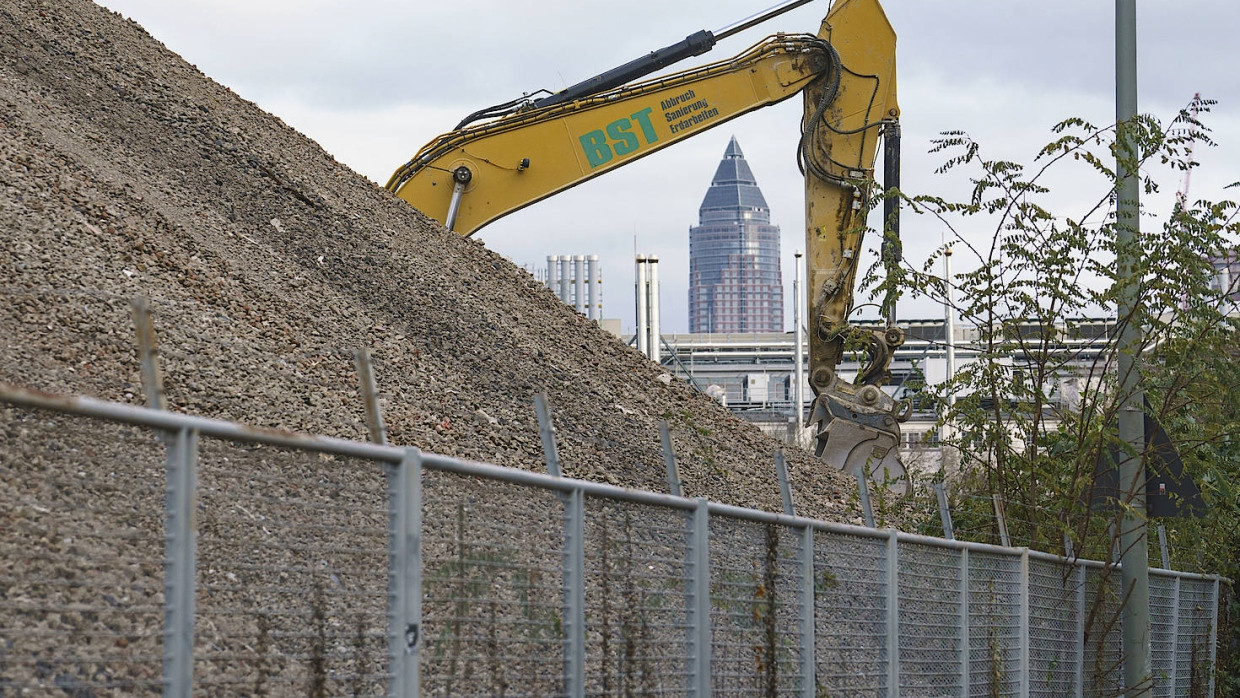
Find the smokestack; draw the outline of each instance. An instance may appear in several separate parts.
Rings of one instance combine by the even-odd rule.
[[[587,255],[587,293],[588,317],[592,320],[599,320],[601,316],[601,281],[599,269],[599,255]]]
[[[657,256],[652,255],[647,258],[649,269],[649,289],[648,293],[650,338],[649,343],[649,356],[653,362],[660,363],[661,355],[661,337],[660,332],[659,301],[658,260]]]
[[[555,293],[557,293],[557,268],[559,259],[559,255],[547,255],[547,268],[546,285]]]
[[[636,258],[636,328],[635,333],[637,341],[637,349],[643,354],[649,356],[648,339],[648,321],[647,314],[648,304],[647,293],[646,258],[639,254]]]
[[[559,285],[559,290],[558,294],[562,302],[568,305],[572,303],[570,287],[571,275],[571,255],[562,255],[559,259],[559,275],[558,279]]]
[[[584,314],[586,310],[585,293],[585,257],[582,255],[574,255],[572,259],[574,267],[574,307],[578,313]]]

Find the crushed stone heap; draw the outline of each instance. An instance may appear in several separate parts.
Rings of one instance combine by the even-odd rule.
[[[0,6],[0,316],[0,381],[54,392],[80,393],[137,404],[143,401],[128,299],[148,297],[154,314],[170,409],[259,425],[363,440],[367,435],[350,350],[365,347],[372,353],[391,443],[537,471],[544,465],[532,398],[545,392],[552,407],[565,475],[647,489],[666,490],[657,420],[668,419],[686,494],[747,507],[781,510],[771,454],[779,445],[652,364],[555,299],[532,276],[480,244],[458,237],[338,162],[311,141],[199,72],[132,22],[83,0],[15,1]],[[835,521],[857,521],[850,482],[799,451],[788,455],[799,513]]]

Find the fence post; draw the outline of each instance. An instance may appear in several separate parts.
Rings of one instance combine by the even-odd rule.
[[[785,513],[789,516],[795,516],[795,510],[791,494],[790,483],[784,451],[781,449],[775,452],[774,457],[778,481],[780,486],[781,496]]]
[[[857,476],[859,491],[860,501],[863,513],[865,525],[870,528],[876,528],[873,511],[869,495],[868,480],[864,474],[858,474]]]
[[[1173,582],[1171,642],[1171,654],[1172,660],[1169,675],[1171,690],[1169,695],[1174,695],[1178,685],[1177,667],[1178,663],[1178,641],[1179,637],[1180,595],[1181,577],[1176,575]]]
[[[950,540],[954,540],[954,530],[944,486],[942,482],[935,482],[934,487],[940,511],[941,520],[944,532],[944,538]]]
[[[1157,527],[1161,558],[1163,569],[1172,570],[1169,558],[1169,549],[1168,547],[1165,526],[1160,523]]]
[[[898,551],[898,532],[894,529],[887,529],[887,616],[886,643],[888,663],[888,696],[894,698],[899,695],[899,614]]]
[[[545,455],[548,473],[560,478],[561,472],[557,449],[553,431],[549,406],[545,395],[537,392],[534,396],[535,410],[539,425],[541,439]]]
[[[421,543],[422,503],[422,455],[419,449],[407,448],[401,462],[389,470],[390,543],[389,596],[389,658],[392,677],[388,694],[394,698],[408,698],[420,695],[420,668],[422,581]]]
[[[1218,609],[1220,601],[1220,580],[1217,576],[1213,582],[1212,591],[1211,616],[1212,620],[1210,634],[1210,667],[1208,696],[1214,696],[1217,667],[1216,663],[1218,632],[1218,624],[1219,616]]]
[[[193,660],[195,609],[196,526],[195,513],[198,431],[183,427],[172,437],[167,439],[165,537],[165,576],[163,680],[164,696],[179,698],[190,698],[193,687]]]
[[[1029,660],[1030,644],[1029,573],[1029,548],[1023,548],[1020,561],[1019,601],[1020,605],[1019,615],[1021,632],[1020,641],[1019,669],[1021,677],[1020,692],[1021,698],[1028,698],[1030,690],[1030,664]]]
[[[800,641],[801,648],[800,652],[802,684],[801,698],[816,698],[816,659],[815,655],[816,629],[815,577],[814,546],[814,530],[812,526],[806,525],[802,530],[802,539],[799,553],[801,568],[802,586],[801,590]]]
[[[1074,698],[1082,698],[1084,690],[1085,670],[1085,647],[1087,580],[1087,573],[1086,566],[1078,560],[1075,564],[1077,584],[1076,607],[1076,630],[1075,635],[1076,678],[1074,690]]]
[[[688,601],[687,618],[688,677],[687,694],[691,698],[710,698],[712,694],[711,679],[711,621],[709,535],[709,518],[708,501],[704,498],[698,498],[692,514],[689,554],[689,577],[686,581]]]
[[[960,588],[961,600],[960,619],[962,636],[961,641],[961,696],[969,696],[971,692],[970,658],[970,614],[969,575],[970,569],[968,548],[961,548],[961,581]]]
[[[1108,533],[1110,542],[1111,558],[1112,565],[1119,565],[1121,557],[1119,546],[1119,535],[1117,535],[1116,524],[1113,522],[1109,524]]]
[[[584,694],[585,629],[584,561],[585,557],[584,530],[584,492],[580,489],[574,489],[564,498],[565,510],[564,542],[565,548],[563,575],[564,597],[564,661],[565,695],[571,698],[581,698]]]
[[[992,493],[992,499],[996,516],[997,525],[999,529],[1001,545],[1004,547],[1011,547],[1005,517],[1003,503],[998,493]]]
[[[672,445],[668,423],[664,420],[660,420],[659,425],[667,479],[670,494],[677,496],[682,496],[682,492],[677,465]]]
[[[157,358],[158,353],[153,324],[146,299],[138,295],[131,300],[131,310],[139,346],[139,354],[143,387],[149,408],[165,410],[166,406],[162,376]]]
[[[362,348],[354,352],[355,364],[358,375],[364,406],[366,419],[371,441],[380,444],[388,444],[385,424],[378,400],[378,393],[374,376],[373,366],[368,350]]]

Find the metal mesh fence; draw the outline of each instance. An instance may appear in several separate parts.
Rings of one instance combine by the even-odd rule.
[[[1020,559],[1016,557],[985,552],[971,552],[969,556],[969,662],[970,696],[1019,696],[1021,681],[1020,660],[1022,635],[1020,601]]]
[[[799,632],[801,617],[798,604],[801,581],[798,538],[795,531],[781,526],[722,517],[712,517],[710,528],[711,568],[712,689],[716,696],[739,696],[795,694],[800,683]]]
[[[686,544],[692,522],[688,512],[608,499],[587,498],[585,509],[585,695],[661,696],[684,695],[688,688],[688,638],[690,630],[687,607],[689,570],[685,558]]]
[[[1056,698],[1071,695],[1078,682],[1082,649],[1078,640],[1083,597],[1081,568],[1040,559],[1030,559],[1029,564],[1028,598],[1029,602],[1029,695]]]
[[[817,534],[815,538],[815,655],[819,684],[828,695],[885,695],[888,684],[889,672],[887,647],[889,584],[887,557],[888,542],[883,538],[863,536]]]
[[[1149,579],[1151,650],[1151,669],[1154,679],[1153,696],[1176,696],[1174,675],[1176,595],[1177,597],[1176,578],[1151,573]]]
[[[435,504],[424,507],[422,537],[423,593],[422,618],[422,691],[429,695],[462,696],[540,696],[561,694],[565,652],[563,602],[565,590],[563,572],[564,504],[556,492],[427,470],[424,474],[424,501]]]
[[[1213,628],[1217,606],[1216,583],[1210,580],[1181,578],[1179,586],[1175,662],[1176,695],[1208,695],[1213,662],[1215,632]]]
[[[164,499],[164,449],[150,432],[123,425],[4,407],[0,416],[0,695],[155,695],[160,692],[163,617]]]
[[[387,508],[384,472],[378,463],[257,445],[204,440],[199,458],[198,499],[197,630],[194,673],[197,685],[209,690],[264,695],[372,695],[387,690]]]
[[[390,694],[543,696],[784,695],[1114,695],[1121,689],[1120,582],[1117,568],[1010,549],[804,520],[449,459],[383,446],[246,429],[238,425],[84,399],[55,403],[0,387],[5,404],[37,404],[59,412],[0,407],[0,651],[0,694],[133,695],[179,687],[213,695],[357,695]],[[1207,695],[1213,682],[1219,579],[1158,570],[1150,580],[1155,695]]]
[[[957,695],[961,686],[962,639],[961,604],[961,551],[901,542],[898,549],[900,690],[902,694],[932,696]]]
[[[1122,676],[1121,599],[1122,593],[1120,571],[1114,567],[1086,569],[1085,606],[1085,621],[1083,658],[1087,679],[1083,695],[1090,696],[1115,696],[1122,692]]]

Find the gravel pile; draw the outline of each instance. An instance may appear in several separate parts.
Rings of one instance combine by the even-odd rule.
[[[339,163],[308,139],[204,75],[123,17],[81,0],[20,1],[0,7],[0,266],[0,381],[141,403],[140,379],[126,299],[139,295],[150,298],[164,359],[170,408],[249,423],[360,439],[367,438],[349,350],[371,349],[392,443],[534,470],[543,466],[532,395],[544,391],[553,407],[561,455],[567,475],[637,487],[664,489],[657,420],[668,419],[687,494],[772,511],[781,507],[770,455],[778,445],[665,373],[561,303],[529,274],[477,243],[457,237]],[[856,513],[843,504],[851,485],[799,453],[790,455],[801,511],[830,520],[853,520]]]
[[[0,5],[0,372],[0,383],[142,404],[143,398],[129,299],[145,296],[153,312],[170,409],[257,425],[356,439],[368,438],[351,352],[364,347],[372,353],[391,443],[537,471],[545,467],[532,396],[544,392],[553,408],[560,456],[566,475],[638,488],[665,490],[658,420],[668,420],[686,495],[775,512],[782,508],[771,455],[778,445],[572,311],[523,270],[477,243],[461,239],[336,161],[316,144],[199,72],[130,21],[83,0],[17,0]],[[112,652],[156,651],[161,611],[162,468],[160,449],[147,438],[140,448],[114,445],[138,436],[99,437],[101,426],[66,427],[73,419],[42,423],[26,411],[0,410],[0,558],[15,564],[0,576],[0,627],[20,627],[35,616],[39,628],[0,642],[0,694],[4,693],[6,651],[21,681],[51,682],[70,692],[84,680],[100,686],[158,686],[158,657],[122,673],[103,666],[66,670],[37,658],[87,631]],[[201,508],[203,609],[240,589],[279,588],[284,597],[305,596],[302,583],[262,577],[269,546],[223,527],[225,513],[296,532],[310,548],[345,549],[350,545],[305,506],[283,505],[279,490],[298,491],[297,478],[315,464],[277,467],[262,454],[204,461],[202,499],[222,502]],[[799,513],[823,519],[859,523],[850,482],[799,451],[788,455]],[[384,483],[372,470],[331,467],[332,488],[382,508]],[[235,628],[205,624],[201,632],[224,655],[255,650],[228,646],[227,637],[275,637],[277,631],[246,615]],[[140,599],[149,618],[106,622],[110,600]],[[41,599],[76,611],[14,618],[9,612],[40,607]],[[260,499],[265,511],[220,511],[243,496]],[[340,572],[335,584],[375,591]],[[254,608],[277,608],[281,600],[252,597]],[[456,520],[453,511],[427,511],[430,519]],[[381,634],[356,643],[383,647]]]

